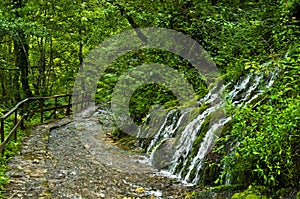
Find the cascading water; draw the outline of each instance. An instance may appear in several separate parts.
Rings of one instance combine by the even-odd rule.
[[[230,121],[232,117],[224,115],[225,100],[218,100],[224,92],[214,93],[212,89],[206,96],[199,100],[199,107],[196,116],[190,117],[193,111],[192,109],[174,110],[169,111],[161,127],[151,139],[147,148],[147,152],[150,156],[151,163],[156,167],[173,176],[176,176],[183,181],[195,184],[199,182],[201,176],[200,175],[203,165],[203,161],[205,157],[212,149],[215,140],[224,125]],[[239,80],[237,83],[225,97],[230,100],[233,106],[238,107],[242,106],[251,102],[263,93],[263,89],[268,89],[273,83],[277,73],[277,71],[270,73],[268,77],[267,77],[261,73],[257,74],[249,74]],[[220,89],[223,91],[229,87],[229,84]],[[219,117],[212,117],[213,114],[219,114]],[[150,134],[149,132],[145,134]]]

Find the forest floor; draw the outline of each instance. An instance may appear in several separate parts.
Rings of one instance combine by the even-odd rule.
[[[175,179],[160,175],[158,171],[146,163],[146,158],[142,155],[121,149],[112,141],[108,135],[113,129],[112,120],[111,115],[106,111],[97,109],[93,107],[81,113],[47,124],[34,127],[31,134],[24,141],[20,154],[14,157],[9,161],[8,168],[9,182],[6,188],[6,198],[36,198],[40,199],[53,198],[75,199],[86,198],[179,198],[185,198],[188,192],[197,191],[197,187],[187,186],[179,182]]]

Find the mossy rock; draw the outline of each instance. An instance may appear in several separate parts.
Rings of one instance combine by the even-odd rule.
[[[204,192],[200,192],[196,194],[194,194],[189,198],[192,199],[198,199],[202,198],[209,199],[213,199],[214,193],[215,192],[207,191],[202,191]]]
[[[244,192],[240,193],[235,193],[232,197],[232,199],[268,199],[266,198],[268,197],[264,196],[257,195],[253,193],[248,194]]]
[[[220,192],[225,191],[237,191],[242,189],[243,187],[243,185],[241,184],[226,184],[228,185],[224,185],[212,187],[209,189],[212,191],[216,191]]]
[[[191,109],[189,115],[189,121],[191,121],[195,119],[198,115],[202,114],[205,110],[209,108],[209,104],[205,104],[201,106],[200,107]]]
[[[230,199],[232,196],[232,192],[230,191],[224,191],[220,192],[208,190],[206,190],[198,193],[194,193],[190,198],[191,199]]]
[[[232,199],[239,199],[244,198],[244,194],[242,193],[235,193],[232,197]]]
[[[209,129],[210,119],[211,121],[211,115],[209,115],[204,121],[202,124],[200,129],[198,133],[197,132],[197,137],[194,142],[192,148],[191,156],[192,158],[196,156],[198,152],[200,147],[201,147],[201,144],[206,134]]]
[[[171,163],[173,155],[175,152],[174,138],[170,138],[170,139],[163,141],[154,153],[153,158],[153,166],[158,169],[160,169],[167,168]]]
[[[258,192],[261,192],[262,187],[257,187],[257,188],[250,186],[248,189],[243,192],[237,193],[235,193],[232,197],[232,199],[267,199],[267,196],[261,194]]]
[[[245,199],[267,199],[267,197],[265,196],[259,196],[255,194],[251,194],[247,195]]]

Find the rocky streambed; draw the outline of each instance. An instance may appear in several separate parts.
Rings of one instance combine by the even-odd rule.
[[[196,191],[197,187],[187,186],[174,179],[163,176],[154,168],[147,163],[147,158],[142,155],[133,153],[119,148],[110,138],[107,134],[113,130],[112,118],[109,111],[92,107],[80,113],[64,119],[48,124],[35,127],[32,134],[25,140],[20,155],[16,156],[9,161],[8,169],[10,178],[6,191],[7,198],[70,198],[75,199],[84,198],[86,199],[91,198],[185,198],[186,194],[192,191]]]

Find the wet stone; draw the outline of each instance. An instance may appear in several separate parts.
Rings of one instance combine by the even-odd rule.
[[[187,187],[180,184],[171,179],[164,177],[158,175],[156,170],[150,166],[142,163],[145,157],[137,154],[133,154],[120,148],[115,144],[111,142],[107,134],[114,130],[113,120],[109,110],[105,109],[99,109],[97,110],[93,107],[77,115],[45,125],[38,126],[33,129],[33,133],[24,140],[24,146],[21,150],[20,155],[13,158],[9,161],[8,168],[8,173],[10,177],[10,181],[6,188],[6,197],[9,198],[69,199],[82,198],[88,199],[105,198],[184,198],[186,192],[195,191],[195,187]]]

